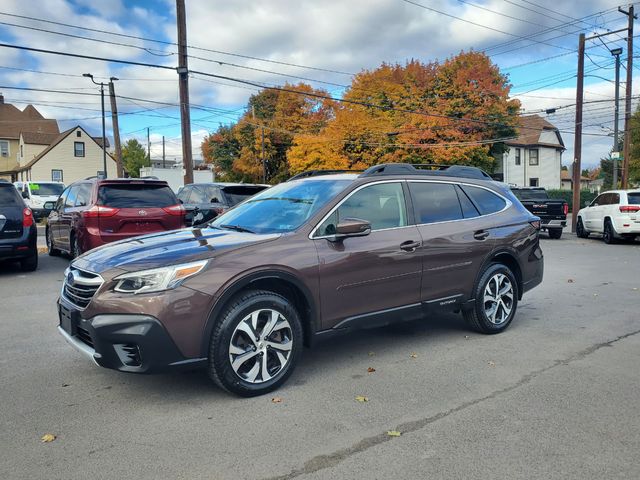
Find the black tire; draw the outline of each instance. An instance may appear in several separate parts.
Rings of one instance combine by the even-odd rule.
[[[583,238],[585,239],[589,237],[589,233],[584,227],[581,216],[579,217],[577,221],[576,230],[576,234],[579,238]]]
[[[562,235],[563,231],[561,228],[555,228],[553,229],[549,229],[548,232],[550,238],[553,239],[560,239]]]
[[[272,292],[260,290],[251,290],[239,294],[231,300],[222,313],[213,329],[210,343],[208,372],[211,379],[219,386],[225,390],[243,397],[250,397],[264,394],[274,390],[284,383],[291,374],[299,360],[303,346],[303,331],[301,321],[297,310],[287,298]],[[278,314],[274,325],[282,325],[286,322],[288,326],[272,330],[272,334],[265,337],[260,336],[268,326],[263,323],[270,318],[270,311]],[[259,338],[250,338],[246,330],[239,330],[241,322],[246,325],[257,311],[256,324]],[[275,344],[288,345],[288,357],[283,365],[279,357],[284,356],[285,351],[271,346]],[[235,347],[244,349],[244,353],[234,354],[231,350],[232,339]],[[250,381],[254,368],[258,368],[260,379],[256,376]],[[237,362],[242,355],[253,355],[243,362]],[[266,376],[261,372],[266,358]],[[238,343],[245,343],[244,347],[238,347]],[[235,355],[234,359],[233,366],[231,355]],[[281,341],[276,341],[276,333]]]
[[[53,241],[49,227],[47,226],[45,233],[47,247],[49,256],[59,256],[61,253],[61,251],[53,247]]]
[[[617,239],[616,239],[614,230],[611,222],[609,219],[605,219],[603,235],[603,241],[607,244],[613,244],[617,243]]]
[[[70,248],[69,255],[71,259],[75,259],[83,253],[81,247],[79,243],[76,235],[72,232],[71,234],[70,241]]]
[[[20,260],[20,266],[21,270],[27,272],[31,272],[36,270],[38,266],[38,254],[37,247],[34,247],[33,253],[28,257],[24,258]]]
[[[509,326],[515,315],[517,309],[518,297],[518,285],[515,277],[513,273],[506,265],[495,263],[486,267],[475,286],[473,294],[476,300],[473,308],[463,311],[463,316],[471,328],[481,333],[488,334],[494,334],[502,332]],[[511,288],[511,292],[512,297],[510,301],[506,295],[500,299],[503,301],[501,309],[498,302],[494,302],[496,306],[496,311],[493,321],[487,313],[487,305],[492,305],[491,301],[485,303],[485,292],[490,282],[494,282],[496,278],[501,278],[501,276],[509,280]],[[497,319],[498,314],[504,318]],[[499,283],[505,287],[507,283]]]

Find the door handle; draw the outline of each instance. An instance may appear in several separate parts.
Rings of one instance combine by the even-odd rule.
[[[474,236],[474,239],[479,240],[485,240],[490,234],[488,231],[484,230],[479,230],[481,231],[476,231],[473,236]]]
[[[400,244],[400,249],[404,251],[411,252],[415,251],[417,248],[421,246],[421,242],[408,240]]]

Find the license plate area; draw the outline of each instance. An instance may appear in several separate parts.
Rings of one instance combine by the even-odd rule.
[[[77,323],[74,317],[74,312],[67,308],[63,305],[59,303],[59,315],[60,327],[71,336],[75,336],[77,332],[76,327]]]

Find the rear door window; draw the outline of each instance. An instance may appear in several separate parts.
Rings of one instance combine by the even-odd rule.
[[[227,186],[222,189],[223,193],[226,198],[228,205],[233,206],[256,194],[261,191],[267,187],[261,186]]]
[[[115,208],[139,208],[143,207],[152,208],[154,207],[159,208],[175,205],[178,203],[176,196],[168,186],[164,185],[122,184],[107,184],[100,187],[98,191],[98,204]]]
[[[429,182],[410,182],[409,187],[416,214],[417,223],[422,224],[432,223],[455,220],[459,220],[463,218],[462,208],[456,192],[456,186],[452,184]]]
[[[75,204],[76,207],[88,206],[90,202],[91,198],[91,190],[92,184],[81,184],[79,187]]]
[[[498,212],[502,210],[506,207],[506,201],[502,198],[486,189],[478,187],[466,185],[460,186],[474,204],[478,210],[482,215],[486,215]]]
[[[9,186],[0,186],[0,205],[5,206],[22,206],[23,202],[16,188],[11,185]]]

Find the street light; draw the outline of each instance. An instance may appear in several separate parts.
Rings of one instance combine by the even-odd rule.
[[[106,150],[106,140],[105,117],[104,92],[104,83],[95,81],[93,75],[89,73],[86,73],[82,75],[85,77],[90,78],[93,83],[100,86],[101,97],[102,117],[102,138],[103,160],[103,168],[104,178],[107,178],[107,173]]]

